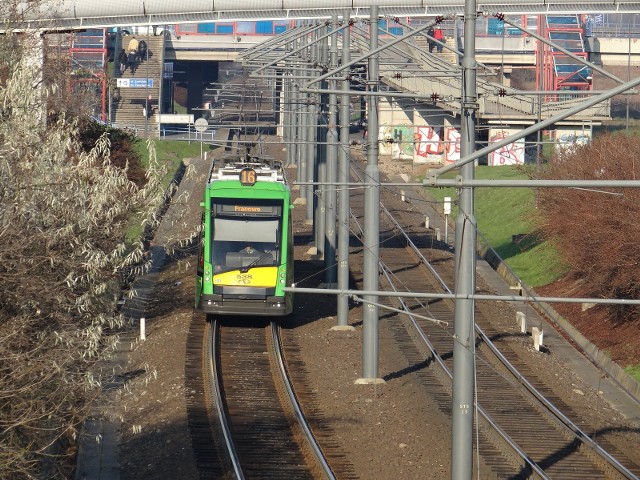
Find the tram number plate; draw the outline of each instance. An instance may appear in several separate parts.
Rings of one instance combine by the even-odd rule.
[[[257,177],[256,171],[251,168],[245,168],[240,171],[240,183],[244,186],[252,186],[256,183]]]

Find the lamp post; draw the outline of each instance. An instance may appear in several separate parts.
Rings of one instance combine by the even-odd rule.
[[[151,100],[149,97],[149,66],[147,50],[145,48],[144,53],[145,57],[147,57],[145,63],[146,67],[145,70],[146,74],[145,93],[145,103],[146,107],[145,112],[145,138],[148,138],[148,126],[149,128],[148,121],[151,110]],[[151,26],[148,26],[147,31],[147,49],[150,42],[150,34],[149,34]],[[144,60],[141,57],[140,61]]]
[[[628,44],[627,67],[627,82],[629,82],[631,78],[630,77],[631,55],[631,20],[629,20],[628,29]],[[630,129],[629,128],[630,106],[629,100],[629,96],[628,91],[625,96],[626,104],[626,130]],[[635,28],[635,15],[633,15],[634,26]]]

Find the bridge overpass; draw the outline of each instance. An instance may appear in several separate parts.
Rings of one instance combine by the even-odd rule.
[[[199,34],[199,28],[193,28],[184,35],[179,27],[172,33],[157,37],[160,42],[154,50],[159,53],[137,73],[138,78],[130,76],[131,83],[120,82],[119,101],[112,104],[110,121],[145,133],[160,132],[164,125],[179,121],[192,121],[204,113],[206,87],[217,81],[219,63],[235,61],[246,51],[260,51],[264,43],[273,44],[282,51],[288,42],[298,42],[309,28],[327,25],[324,21],[310,20],[303,22],[290,22],[292,29],[274,37],[247,34],[245,30],[235,30],[235,26],[245,22],[228,22],[201,24],[216,34]],[[487,23],[475,36],[475,58],[483,67],[478,82],[478,119],[488,128],[520,129],[580,104],[585,92],[539,95],[533,90],[546,90],[535,86],[511,88],[510,78],[518,69],[531,68],[554,61],[553,57],[538,59],[540,40],[503,26],[504,36],[488,35]],[[402,120],[396,112],[384,120],[390,125],[401,120],[403,124],[416,124],[416,113],[423,118],[422,108],[409,108],[410,100],[397,101],[404,95],[424,102],[426,98],[434,99],[431,103],[441,114],[436,121],[448,126],[458,125],[458,117],[461,111],[461,70],[455,48],[461,48],[464,38],[458,35],[457,16],[450,15],[439,22],[450,40],[442,54],[435,55],[429,52],[424,37],[418,36],[382,52],[381,80],[390,96],[383,101],[385,112],[400,108],[408,112]],[[618,38],[592,39],[591,50],[579,54],[606,62],[629,63],[637,43]],[[605,102],[578,113],[563,121],[564,126],[590,132],[591,126],[609,118],[609,103]],[[410,24],[403,24],[401,19],[380,19],[386,30],[380,42],[390,42],[398,30],[408,36],[412,30],[433,18],[412,18]],[[353,54],[365,55],[370,47],[366,21],[356,20],[353,26]],[[188,116],[175,117],[169,101],[174,84],[182,85],[187,93]],[[155,101],[154,117],[144,119],[140,114],[141,106],[150,94]],[[535,20],[521,15],[525,33],[538,31]],[[234,25],[231,34],[219,34],[219,28]],[[146,27],[146,32],[137,31],[138,36],[148,35],[151,42],[151,28]],[[578,89],[591,90],[584,77]],[[412,67],[410,71],[397,65],[399,59]],[[328,63],[315,58],[301,63],[302,68],[310,62]],[[579,33],[571,32],[577,36],[581,51],[585,45]],[[487,16],[485,22],[497,22],[497,18]],[[578,17],[573,15],[576,25],[580,27]],[[144,84],[144,90],[131,87]],[[548,90],[557,90],[554,85]]]
[[[504,37],[497,46],[496,38],[478,37],[477,41],[476,58],[488,67],[485,71],[493,80],[479,79],[480,100],[478,113],[480,121],[488,125],[507,125],[511,128],[520,128],[546,118],[563,109],[569,108],[580,102],[580,97],[552,103],[537,95],[511,93],[507,96],[498,97],[499,90],[508,85],[510,68],[535,67],[536,60],[535,41],[527,37]],[[457,55],[451,52],[439,55],[429,54],[426,42],[422,40],[409,40],[401,49],[395,47],[383,53],[381,79],[390,93],[385,105],[387,111],[391,111],[391,105],[397,105],[397,99],[391,92],[411,93],[414,97],[438,95],[437,107],[448,114],[446,122],[457,124],[456,117],[460,111],[460,72]],[[278,42],[277,38],[260,36],[178,35],[165,35],[164,48],[164,62],[185,62],[192,65],[200,64],[215,69],[219,62],[236,61],[245,52],[253,50],[259,51],[263,42]],[[573,116],[564,125],[582,130],[609,118],[608,102]],[[625,53],[616,51],[614,47],[622,47],[619,39],[604,39],[599,44],[602,59],[629,58]],[[354,27],[353,44],[354,55],[368,51],[368,36],[365,29]],[[398,57],[420,70],[399,79]],[[171,121],[171,116],[161,115],[153,118],[154,130]],[[282,36],[280,48],[284,49],[284,43],[303,34],[303,29]],[[195,94],[201,101],[191,106],[190,111],[196,118],[201,115],[202,97]],[[449,76],[444,83],[436,74],[429,80],[427,71]],[[403,123],[413,123],[414,117],[410,115],[403,119]],[[496,77],[496,68],[500,68],[500,78]],[[404,110],[409,102],[402,100]],[[157,79],[162,78],[157,71]]]

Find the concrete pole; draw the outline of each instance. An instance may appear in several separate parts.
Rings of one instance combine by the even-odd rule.
[[[300,146],[298,140],[301,116],[300,106],[301,100],[301,93],[299,90],[299,80],[296,79],[294,73],[292,73],[291,84],[291,90],[290,97],[291,101],[290,105],[291,119],[291,144],[293,160],[298,169],[296,174],[298,181],[302,182],[306,180],[305,178],[301,176],[300,161]],[[300,39],[295,39],[292,44],[292,49],[297,49]]]
[[[292,74],[290,94],[290,100],[289,109],[291,113],[291,135],[290,142],[291,154],[293,161],[297,167],[296,176],[297,182],[304,182],[306,179],[302,175],[302,170],[300,167],[300,145],[298,140],[300,132],[302,115],[300,109],[302,93],[298,90],[300,89],[299,80],[295,79],[295,74]],[[291,49],[293,50],[297,49],[300,42],[300,38],[295,38],[291,44]]]
[[[453,373],[451,478],[455,480],[471,480],[473,467],[473,437],[475,370],[474,298],[457,298],[455,302],[455,316],[453,355],[454,359]],[[464,51],[462,65],[461,140],[460,138],[461,157],[468,155],[475,151],[475,141],[477,106],[475,40],[476,4],[475,0],[467,0],[465,7],[464,26]],[[475,252],[477,233],[474,212],[474,188],[465,187],[460,189],[459,214],[456,221],[455,240],[455,290],[458,295],[471,295],[475,294],[476,278]],[[473,180],[475,175],[475,162],[470,162],[460,167],[460,174],[464,180]]]
[[[287,165],[297,167],[293,153],[295,148],[293,144],[292,126],[293,122],[292,115],[292,105],[291,89],[292,81],[289,74],[285,74],[283,77],[283,123],[284,141],[287,149],[287,153],[286,157],[287,161]],[[299,174],[296,171],[296,176]]]
[[[340,97],[340,143],[338,171],[339,182],[343,185],[338,191],[338,270],[337,277],[339,290],[345,290],[349,288],[349,266],[348,262],[349,250],[349,213],[350,205],[349,190],[345,185],[349,182],[350,144],[349,134],[350,114],[350,82],[348,78],[348,71],[344,71],[346,79],[342,81],[342,89],[345,93]],[[348,303],[349,297],[343,294],[337,296],[337,326],[332,328],[353,330],[354,328],[348,325],[348,314],[349,310]],[[342,64],[348,64],[350,60],[350,30],[348,26],[350,19],[350,9],[345,9],[343,19],[345,27],[342,31]]]
[[[323,93],[319,95],[319,110],[317,134],[317,181],[321,183],[317,188],[317,194],[314,225],[315,227],[315,238],[316,252],[319,259],[324,259],[324,247],[326,231],[325,215],[326,213],[326,199],[327,187],[326,183],[327,173],[327,125],[328,95]],[[320,40],[319,62],[323,67],[328,65],[329,60],[328,43],[328,37]],[[321,89],[325,90],[328,88],[326,80],[321,81]],[[328,25],[322,29],[322,35],[327,34]]]
[[[337,280],[336,247],[336,204],[337,196],[335,184],[337,180],[337,171],[338,139],[337,122],[338,98],[335,93],[330,93],[328,97],[328,106],[327,145],[327,167],[326,172],[328,185],[325,189],[325,229],[324,252],[324,285],[329,288],[335,288]],[[330,51],[330,69],[335,70],[338,66],[338,51],[337,47],[338,33],[338,15],[334,14],[331,22]],[[337,90],[337,80],[332,78],[328,81],[330,89]]]
[[[309,121],[306,104],[309,97],[309,93],[300,93],[299,102],[294,106],[299,113],[300,118],[299,123],[298,135],[294,140],[297,146],[298,156],[298,174],[301,179],[306,179],[308,166],[307,157],[305,153],[308,136],[307,126]],[[298,199],[298,203],[304,204],[306,200],[307,190],[313,187],[305,185],[300,185],[300,193]],[[305,33],[300,40],[302,48],[307,45],[307,36]],[[303,85],[304,83],[301,79],[300,84]]]
[[[379,233],[380,197],[379,186],[380,176],[378,164],[378,119],[377,115],[378,97],[372,94],[368,99],[367,165],[365,176],[365,204],[363,286],[365,291],[379,291]],[[365,302],[363,312],[363,376],[356,383],[382,383],[385,381],[378,378],[378,316],[378,295],[364,295]],[[368,58],[368,70],[367,91],[373,93],[377,93],[379,86],[379,54],[374,54]],[[378,49],[378,31],[379,25],[378,8],[375,4],[370,7],[370,51]]]
[[[144,111],[145,113],[145,139],[149,139],[149,122],[150,112],[152,111],[151,104],[149,100],[149,65],[148,58],[146,59],[140,58],[140,62],[145,61],[146,68],[145,69],[145,77],[146,82],[145,89],[145,103],[146,107]],[[147,29],[147,44],[148,46],[150,41],[149,34],[149,26]]]
[[[317,164],[316,157],[317,151],[316,147],[317,129],[317,100],[318,94],[309,95],[310,102],[306,107],[308,122],[307,126],[308,132],[306,149],[307,161],[307,182],[315,182],[317,178]],[[310,185],[307,191],[306,199],[307,198],[305,223],[314,225],[313,231],[315,232],[314,216],[317,202],[317,198],[315,194],[316,186]],[[310,51],[310,59],[318,59],[318,49],[317,42],[313,42]],[[309,78],[316,72],[313,68],[309,68],[304,71]],[[317,29],[313,34],[316,39],[318,37]]]

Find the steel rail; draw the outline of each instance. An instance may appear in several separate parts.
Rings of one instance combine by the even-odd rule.
[[[307,442],[311,449],[319,465],[327,478],[331,480],[335,480],[335,476],[321,450],[304,416],[292,386],[284,361],[284,357],[280,335],[280,329],[276,322],[271,322],[271,331],[274,348],[274,354],[281,379],[287,393],[288,399],[300,427],[303,431]]]
[[[474,402],[477,410],[485,421],[492,427],[523,461],[528,466],[543,479],[548,479],[550,478],[509,435],[508,433],[504,431],[478,403]],[[440,367],[452,381],[453,379],[453,374],[446,365],[425,333],[418,324],[415,316],[402,297],[399,300],[405,313],[409,318],[413,327],[418,334],[420,338],[432,353],[433,357]],[[391,288],[397,291],[395,286],[390,277],[388,269],[381,261],[380,264],[381,268]]]
[[[550,478],[545,473],[519,446],[489,415],[479,404],[475,405],[482,417],[502,438],[524,462],[534,472],[540,476],[540,478],[546,480]],[[453,378],[453,374],[444,362],[433,345],[417,322],[415,316],[402,297],[398,297],[404,312],[409,318],[414,329],[432,354],[434,359],[451,381]],[[397,222],[391,215],[381,201],[380,206],[396,228],[398,228],[404,237],[411,245],[414,252],[419,251]],[[379,266],[387,281],[390,286],[394,291],[399,293],[391,277],[389,270],[383,262],[379,259]],[[443,286],[448,289],[438,274],[437,274],[429,264],[429,269],[436,277]],[[356,224],[363,234],[362,227],[356,219]],[[359,177],[358,172],[353,168],[354,173]],[[420,253],[420,258],[424,258]]]
[[[474,323],[474,327],[476,332],[492,352],[509,371],[527,390],[533,396],[567,429],[571,432],[576,439],[581,441],[592,449],[621,474],[628,479],[638,479],[635,475],[602,447],[587,434],[566,415],[554,405],[519,372],[500,351],[489,338],[478,324]],[[441,286],[448,293],[452,293],[449,288],[428,262],[421,254],[404,230],[384,205],[380,204],[381,209],[392,223],[396,229],[404,238],[413,251],[417,254],[423,263],[435,276]],[[388,280],[391,286],[396,290],[389,278]],[[400,301],[404,304],[404,299]]]
[[[244,480],[244,476],[235,444],[234,444],[230,429],[227,420],[227,416],[224,409],[220,385],[221,375],[219,371],[219,363],[214,359],[217,359],[218,352],[216,339],[219,331],[219,323],[213,320],[209,329],[209,334],[207,350],[208,364],[211,380],[211,393],[214,400],[218,420],[225,442],[226,450],[236,478],[238,480]]]
[[[551,414],[577,439],[589,447],[617,471],[627,479],[638,479],[635,475],[595,441],[533,386],[509,361],[492,342],[479,325],[473,323],[476,332],[491,351],[523,387]],[[425,258],[401,226],[384,205],[380,201],[380,208],[399,234],[403,237],[407,244],[420,259],[423,264],[434,276],[443,289],[448,293],[452,294],[450,289]],[[411,319],[412,324],[418,329],[420,336],[435,356],[439,364],[441,359],[424,333],[417,324],[412,313],[405,303],[403,298],[400,298],[400,302]],[[380,267],[393,291],[398,291],[392,281],[385,265],[380,260]],[[477,407],[487,421],[499,432],[501,431],[478,404]],[[504,431],[505,439],[511,446],[511,438]],[[452,377],[451,373],[443,362],[442,367]],[[528,460],[525,453],[523,459]]]

